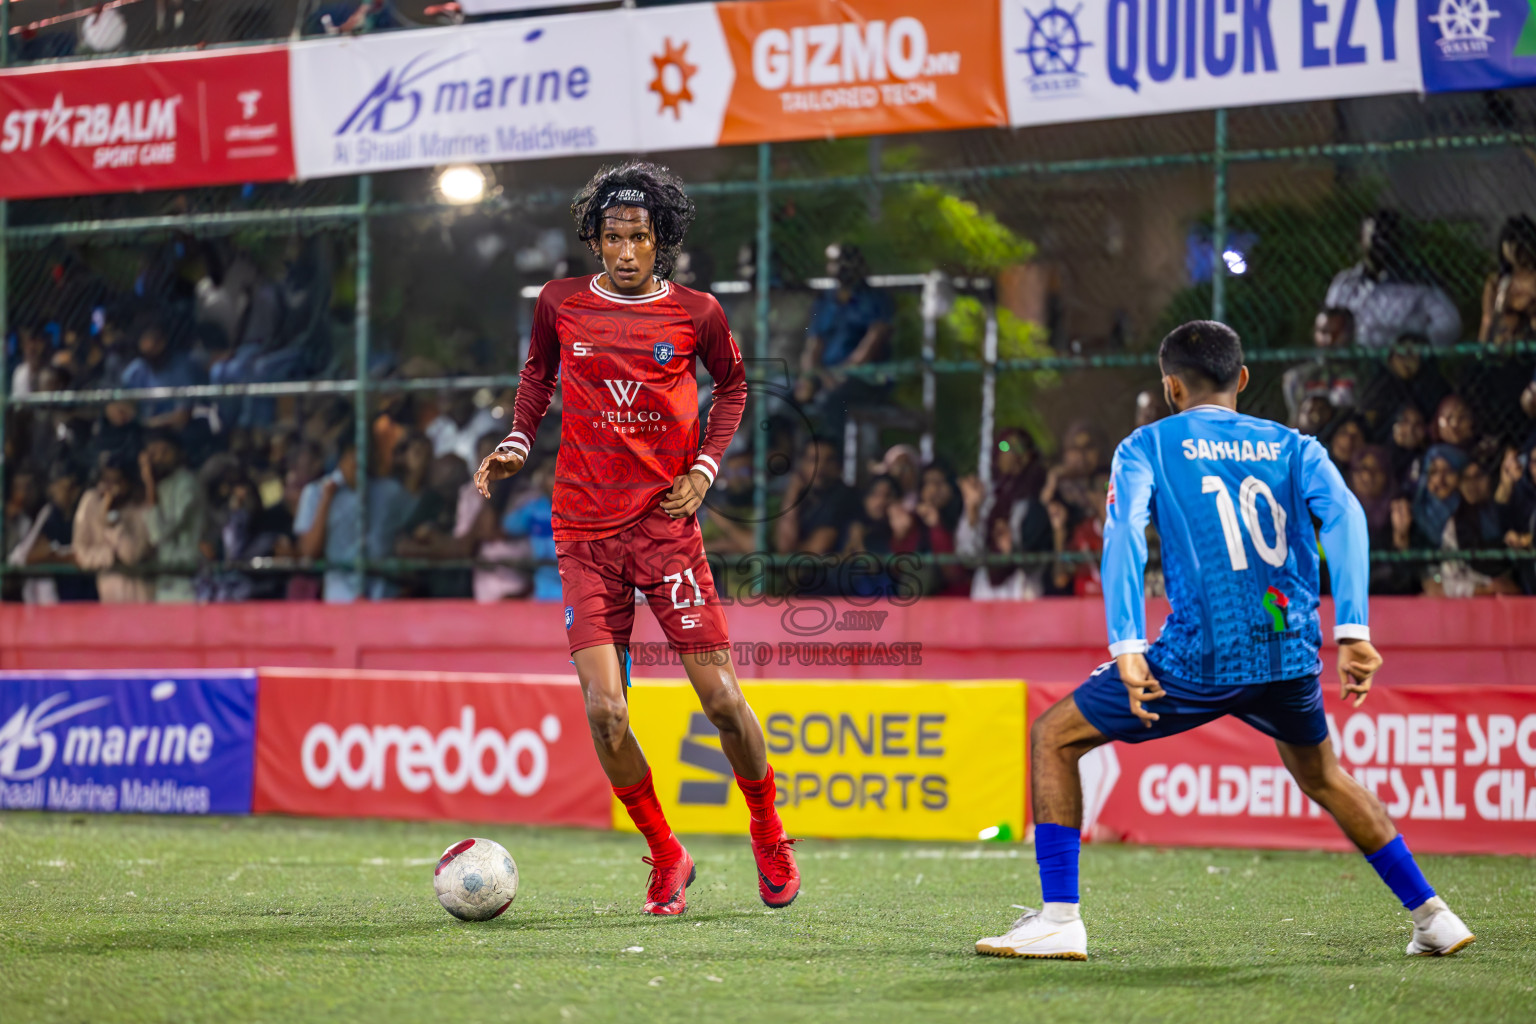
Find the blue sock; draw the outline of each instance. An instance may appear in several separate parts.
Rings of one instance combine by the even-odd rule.
[[[1384,882],[1400,900],[1405,908],[1413,910],[1435,896],[1435,892],[1423,875],[1406,845],[1404,838],[1399,834],[1385,847],[1365,857]]]
[[[1079,903],[1078,889],[1080,834],[1078,829],[1056,824],[1045,823],[1035,825],[1034,840],[1043,898],[1044,902]]]

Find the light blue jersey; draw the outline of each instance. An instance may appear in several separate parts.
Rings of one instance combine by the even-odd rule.
[[[1144,652],[1163,674],[1189,682],[1225,686],[1293,679],[1320,673],[1319,566],[1312,517],[1322,520],[1321,543],[1329,565],[1336,612],[1335,639],[1369,639],[1367,607],[1369,544],[1364,512],[1319,442],[1283,425],[1204,404],[1136,430],[1116,448],[1101,566],[1111,655]],[[1143,576],[1147,555],[1145,529],[1150,517],[1157,530],[1171,614],[1150,649],[1146,640]]]

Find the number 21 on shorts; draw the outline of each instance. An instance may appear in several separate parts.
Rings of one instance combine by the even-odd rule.
[[[684,609],[695,606],[701,606],[705,604],[705,600],[701,590],[696,580],[692,569],[688,568],[679,573],[666,574],[663,578],[665,582],[672,582],[671,596],[672,606],[676,609]],[[689,601],[686,592],[679,601],[679,591],[685,579],[692,589],[693,599]]]
[[[1242,522],[1246,527],[1255,549],[1261,560],[1274,567],[1284,566],[1287,557],[1286,528],[1287,514],[1278,504],[1268,484],[1253,476],[1248,476],[1240,483],[1239,496]],[[1215,494],[1218,514],[1233,571],[1241,571],[1249,568],[1237,510],[1225,483],[1219,476],[1210,475],[1202,477],[1202,494]],[[1264,498],[1271,512],[1275,535],[1273,546],[1265,540],[1256,501],[1261,494]]]

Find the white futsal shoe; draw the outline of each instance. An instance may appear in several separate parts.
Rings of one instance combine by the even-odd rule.
[[[1413,937],[1405,950],[1408,956],[1449,956],[1471,944],[1475,939],[1474,935],[1454,912],[1438,896],[1432,898],[1413,911],[1414,923]]]
[[[1019,958],[1033,958],[1086,961],[1086,932],[1076,904],[1048,904],[1042,912],[1027,908],[1003,936],[982,938],[975,943],[978,954]]]

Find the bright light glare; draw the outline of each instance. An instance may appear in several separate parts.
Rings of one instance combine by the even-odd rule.
[[[1223,254],[1223,258],[1229,272],[1234,275],[1244,275],[1248,268],[1246,259],[1243,253],[1234,249],[1228,249]]]
[[[446,168],[440,173],[437,184],[437,188],[443,199],[451,203],[460,204],[476,203],[484,199],[487,189],[487,181],[484,173],[477,167],[470,165],[459,165]]]

